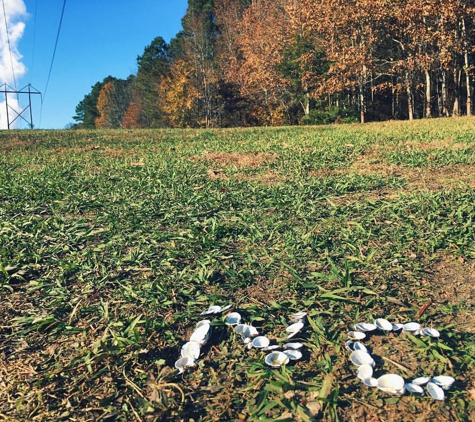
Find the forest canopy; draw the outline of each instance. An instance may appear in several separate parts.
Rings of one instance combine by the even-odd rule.
[[[168,43],[160,36],[154,39],[137,58],[137,73],[124,80],[110,76],[96,83],[76,108],[75,127],[92,128],[222,127],[241,126],[308,124],[458,116],[463,114],[471,115],[474,72],[475,22],[475,1],[449,0],[332,0],[189,0],[187,12],[182,20],[182,30]]]

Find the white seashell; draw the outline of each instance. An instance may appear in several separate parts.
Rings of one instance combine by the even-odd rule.
[[[378,378],[378,382],[377,387],[381,390],[393,394],[403,394],[405,387],[405,383],[404,379],[400,376],[396,374],[386,374]]]
[[[209,307],[208,310],[202,312],[201,315],[205,315],[222,313],[223,312],[230,308],[233,305],[228,305],[224,307],[222,307],[217,305],[213,305]]]
[[[353,343],[353,350],[359,350],[363,351],[368,352],[368,350],[366,346],[362,343],[357,341]]]
[[[288,363],[289,362],[289,358],[287,355],[282,352],[276,351],[275,351],[265,356],[265,363],[270,366],[276,368],[277,368]]]
[[[413,380],[411,384],[417,385],[420,386],[427,384],[431,379],[430,377],[418,377]]]
[[[348,340],[345,344],[345,348],[346,350],[351,352],[354,351],[354,341],[350,340]]]
[[[437,377],[433,377],[431,381],[445,390],[449,389],[451,386],[455,381],[454,377],[448,376],[435,376]]]
[[[403,331],[406,332],[410,332],[414,333],[421,329],[421,325],[418,323],[414,322],[410,322],[403,325]]]
[[[301,330],[303,327],[305,325],[301,322],[297,322],[287,327],[285,331],[289,333],[297,332]]]
[[[284,350],[283,354],[284,353],[290,360],[298,360],[302,358],[302,352],[301,352],[298,350]]]
[[[355,330],[357,331],[366,332],[373,331],[377,329],[377,327],[375,324],[369,323],[359,323],[355,324]]]
[[[373,366],[374,364],[374,360],[369,353],[366,352],[361,350],[356,350],[351,353],[350,357],[350,361],[357,366],[361,366],[366,364],[369,365]]]
[[[181,350],[181,354],[182,358],[189,357],[195,360],[199,358],[200,352],[200,344],[194,341],[190,341],[183,345]]]
[[[303,344],[299,342],[290,342],[292,343],[287,343],[283,345],[283,348],[286,349],[296,350],[302,348],[303,346]]]
[[[234,328],[235,333],[238,334],[243,334],[246,329],[247,329],[248,325],[246,324],[237,324]]]
[[[376,378],[372,377],[364,380],[363,381],[363,382],[366,386],[371,387],[377,387],[378,383],[378,380]]]
[[[190,338],[190,342],[195,342],[202,346],[206,344],[208,341],[210,337],[211,333],[212,330],[210,325],[208,324],[203,324],[195,330],[192,334]]]
[[[393,329],[393,325],[387,320],[383,318],[379,318],[375,320],[374,324],[376,325],[379,330],[386,331],[390,331]]]
[[[252,341],[250,337],[242,336],[241,337],[245,345],[250,346],[247,348],[252,348]]]
[[[243,336],[248,337],[255,337],[259,335],[258,331],[255,327],[248,325],[244,331],[243,334]]]
[[[264,351],[270,351],[275,350],[280,348],[280,346],[278,345],[270,345],[261,349]]]
[[[307,315],[307,312],[301,311],[302,312],[298,312],[291,315],[290,318],[292,321],[296,321],[297,322],[302,319]]]
[[[239,324],[241,320],[241,316],[240,314],[236,312],[231,312],[233,313],[228,314],[225,319],[225,324],[228,325],[237,325]]]
[[[197,366],[195,365],[195,361],[193,358],[189,357],[182,357],[175,362],[175,368],[179,370],[179,373],[183,373],[186,368]]]
[[[371,365],[365,364],[360,366],[359,365],[357,372],[357,377],[361,380],[363,381],[367,379],[372,378],[373,374],[373,368]]]
[[[196,325],[195,328],[198,328],[202,326],[202,325],[206,325],[206,324],[210,325],[211,323],[211,321],[209,320],[203,320],[199,321]]]
[[[398,331],[403,329],[403,324],[397,323],[396,323],[392,325],[392,330],[394,331]]]
[[[356,340],[360,340],[366,338],[366,334],[364,332],[354,331],[350,331],[352,332],[348,332],[348,334],[347,334],[350,339]]]
[[[411,383],[406,383],[405,386],[406,390],[410,392],[411,393],[420,394],[424,394],[424,392],[423,388],[419,385]]]
[[[205,315],[214,314],[221,312],[222,309],[221,306],[213,305],[208,308],[208,310],[202,312],[201,315]]]
[[[429,336],[435,338],[436,338],[440,337],[440,333],[437,329],[427,327],[422,329],[421,334],[425,336]]]
[[[258,336],[257,338],[256,336],[252,342],[252,346],[255,348],[264,348],[269,346],[270,342],[270,341],[267,337],[263,336]]]
[[[235,333],[237,334],[241,334],[243,338],[248,337],[254,337],[258,335],[258,332],[256,328],[252,326],[245,324],[237,324],[234,329]]]
[[[291,338],[297,334],[298,334],[301,329],[303,328],[304,324],[301,322],[297,322],[287,327],[285,331],[290,334],[287,337],[287,339]]]
[[[445,399],[445,395],[444,391],[441,387],[436,384],[430,381],[427,385],[427,389],[431,397],[437,400],[441,401]]]

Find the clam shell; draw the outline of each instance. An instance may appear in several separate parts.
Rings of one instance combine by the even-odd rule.
[[[236,334],[240,334],[242,335],[247,328],[249,326],[246,324],[237,324],[234,328],[234,330]]]
[[[197,342],[193,341],[190,341],[183,345],[181,350],[181,354],[182,358],[190,357],[194,360],[198,359],[200,354],[200,346]]]
[[[193,358],[189,357],[182,357],[175,362],[175,368],[179,370],[179,373],[183,373],[186,368],[195,366],[195,361]]]
[[[241,315],[237,312],[233,312],[229,314],[228,314],[225,319],[225,324],[228,325],[236,325],[240,323],[241,319]]]
[[[403,329],[403,324],[398,323],[394,323],[396,324],[393,324],[392,330],[394,331],[398,331]]]
[[[355,324],[355,330],[357,331],[366,332],[373,331],[377,329],[377,327],[375,324],[369,323],[359,323]]]
[[[285,350],[283,353],[291,360],[298,360],[302,358],[302,352],[301,352],[298,350]]]
[[[286,328],[286,332],[289,333],[287,337],[287,339],[291,338],[300,332],[304,325],[302,322],[298,322],[291,325]]]
[[[224,307],[222,307],[217,305],[213,305],[209,307],[208,310],[202,312],[201,315],[206,315],[222,313],[223,312],[230,308],[233,305],[228,305]]]
[[[356,350],[351,353],[350,357],[350,361],[357,366],[361,366],[366,364],[369,365],[373,366],[374,364],[374,360],[369,353],[366,352],[361,350]]]
[[[265,356],[265,363],[270,366],[276,368],[277,368],[288,363],[289,362],[289,358],[287,355],[282,352],[276,351],[275,351]]]
[[[275,350],[280,348],[280,346],[278,345],[270,345],[261,349],[264,351],[270,351]]]
[[[267,337],[263,336],[257,336],[259,337],[255,337],[252,342],[252,346],[255,348],[264,348],[269,346],[270,342],[270,341]]]
[[[362,343],[357,341],[353,343],[353,350],[359,350],[363,351],[368,352],[368,350],[366,346]]]
[[[245,329],[242,335],[246,337],[255,337],[259,335],[258,331],[255,327],[248,325]]]
[[[405,384],[405,389],[411,393],[420,394],[424,394],[424,392],[423,388],[419,385],[412,383],[409,383]]]
[[[303,346],[303,344],[299,342],[290,342],[292,343],[287,343],[283,345],[283,348],[286,349],[296,350],[302,348]]]
[[[350,339],[355,340],[360,340],[366,338],[366,334],[363,332],[355,331],[351,331],[347,334]]]
[[[240,334],[244,338],[249,337],[253,337],[258,336],[258,332],[256,328],[252,326],[245,324],[237,324],[234,329],[234,330],[236,334]]]
[[[307,315],[307,312],[301,311],[302,312],[298,312],[291,315],[290,318],[293,321],[297,322],[302,319]]]
[[[378,382],[377,387],[381,390],[393,394],[403,394],[405,387],[405,383],[404,379],[400,376],[396,374],[386,374],[378,378]]]
[[[429,336],[435,338],[441,337],[440,336],[440,332],[437,330],[433,328],[426,327],[421,330],[421,334],[425,336]]]
[[[418,377],[413,380],[411,384],[417,385],[419,386],[427,384],[432,379],[429,377]]]
[[[369,378],[362,381],[366,386],[371,387],[377,387],[378,381],[376,378],[372,377]]]
[[[206,319],[207,320],[202,320],[197,323],[195,327],[196,328],[198,328],[202,326],[203,325],[207,325],[205,324],[210,325],[211,323],[211,321]]]
[[[285,331],[289,333],[297,332],[301,330],[303,328],[304,324],[301,322],[296,322],[298,323],[291,324],[291,325],[287,327]]]
[[[345,349],[350,352],[354,351],[354,341],[350,340],[348,340],[345,344]]]
[[[387,320],[383,318],[377,318],[374,323],[377,327],[379,330],[386,331],[392,331],[393,327],[392,323],[391,323]]]
[[[211,334],[211,326],[208,324],[204,324],[199,327],[195,329],[190,338],[190,342],[195,342],[201,345],[201,346],[205,345],[208,341]]]
[[[432,382],[429,382],[426,387],[430,396],[436,400],[437,400],[441,401],[445,399],[445,395],[444,391],[441,387],[436,384]]]
[[[406,332],[410,332],[414,333],[421,329],[421,325],[418,323],[414,322],[410,322],[403,325],[403,331]]]
[[[448,376],[435,376],[437,377],[433,377],[431,381],[445,390],[449,389],[451,386],[455,381],[454,377]]]
[[[222,306],[212,305],[205,311],[201,312],[201,315],[206,315],[215,314],[221,312],[222,308],[220,307]]]
[[[357,377],[363,381],[372,378],[373,374],[373,368],[371,365],[365,364],[360,366],[359,365],[357,372]]]

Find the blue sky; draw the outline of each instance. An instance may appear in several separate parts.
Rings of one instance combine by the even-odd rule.
[[[109,75],[119,78],[125,78],[136,71],[136,57],[142,54],[145,47],[157,36],[161,36],[168,42],[181,28],[181,20],[187,9],[187,0],[69,0],[66,5],[59,42],[49,84],[43,103],[40,128],[45,129],[53,128],[62,129],[69,123],[74,122],[75,107],[91,89],[92,85]],[[26,25],[24,33],[18,45],[18,50],[27,69],[27,73],[17,83],[18,89],[29,83],[44,94],[63,3],[63,0],[24,0],[27,10],[28,16],[24,18]],[[34,125],[39,126],[41,105],[38,97],[33,99]]]

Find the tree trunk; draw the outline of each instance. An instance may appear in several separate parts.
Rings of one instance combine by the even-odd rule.
[[[408,116],[410,121],[414,120],[413,107],[413,97],[411,83],[410,79],[408,74],[406,74],[406,89],[407,93],[408,109]]]
[[[305,82],[304,87],[304,92],[305,92],[303,104],[301,101],[301,103],[304,113],[305,116],[309,115],[310,111],[310,96],[307,85]]]
[[[459,68],[455,68],[454,73],[454,100],[453,111],[452,115],[455,117],[460,116],[460,81],[461,77],[460,76],[461,72]]]
[[[471,80],[469,70],[469,57],[467,47],[464,47],[464,69],[466,77],[466,91],[467,97],[466,104],[467,112],[467,116],[472,116],[471,109],[471,99],[472,95],[471,90]],[[462,33],[465,43],[468,43],[465,19],[462,19]]]
[[[431,118],[431,78],[430,73],[429,71],[425,71],[426,87],[426,91],[425,96],[426,104],[425,117],[427,118]]]
[[[359,96],[360,117],[360,121],[361,123],[365,123],[365,99],[364,92],[366,81],[366,66],[363,66],[362,73],[360,77]]]
[[[464,67],[466,78],[466,93],[467,97],[466,104],[467,112],[467,116],[471,116],[472,115],[471,108],[472,98],[471,79],[469,71],[469,62],[468,53],[466,52],[464,53],[465,67]]]
[[[448,97],[447,93],[446,74],[446,70],[442,71],[442,81],[441,92],[442,110],[442,114],[444,117],[448,117],[449,113],[447,103],[447,97]]]

